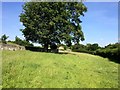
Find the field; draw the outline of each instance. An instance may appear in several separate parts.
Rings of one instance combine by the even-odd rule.
[[[3,88],[117,88],[118,86],[118,64],[110,61],[106,58],[104,58],[97,56],[92,55],[83,53],[61,54],[47,53],[40,52],[22,51],[3,51],[2,56],[2,67],[3,69],[2,74],[3,84]]]

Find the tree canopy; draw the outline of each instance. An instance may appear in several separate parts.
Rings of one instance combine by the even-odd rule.
[[[83,35],[82,29],[80,23],[82,22],[80,19],[81,14],[83,16],[84,16],[84,12],[88,11],[87,10],[86,6],[81,2],[28,2],[23,5],[23,10],[21,14],[20,15],[20,20],[23,24],[25,27],[26,28],[21,30],[23,34],[27,41],[30,41],[39,43],[43,45],[45,49],[48,49],[48,45],[55,44],[59,44],[62,42],[64,42],[67,46],[71,46],[72,42],[77,43],[84,40],[84,33]]]

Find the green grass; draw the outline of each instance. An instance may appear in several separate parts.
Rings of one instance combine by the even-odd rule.
[[[22,51],[3,51],[3,58],[2,62],[3,70],[2,74],[3,76],[3,88],[117,88],[118,86],[118,64],[110,61],[108,59],[97,56],[82,53],[78,54],[78,53],[74,55],[75,54],[64,54],[44,53],[40,52]]]

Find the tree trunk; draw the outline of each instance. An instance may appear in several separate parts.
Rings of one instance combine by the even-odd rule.
[[[44,46],[44,51],[47,52],[48,52],[48,43],[45,43]]]

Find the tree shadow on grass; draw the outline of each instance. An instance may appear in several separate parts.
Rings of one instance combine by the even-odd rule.
[[[60,51],[56,52],[50,50],[46,51],[42,50],[34,50],[26,49],[26,50],[34,52],[39,52],[48,53],[61,54],[70,54],[67,52],[58,52]]]
[[[70,54],[67,52],[56,52],[58,53],[54,53],[57,54]]]

